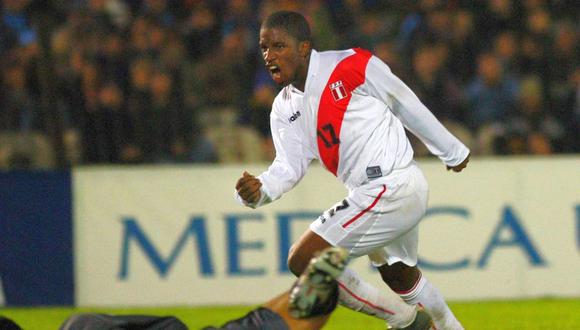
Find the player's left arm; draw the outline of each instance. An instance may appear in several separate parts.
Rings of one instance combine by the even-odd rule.
[[[447,165],[447,170],[451,170],[455,172],[460,172],[465,168],[466,168],[469,161],[470,156],[469,152],[466,158],[465,158],[463,162],[462,161],[459,165],[453,166],[451,166]]]
[[[389,109],[403,124],[409,130],[425,144],[431,153],[439,157],[448,168],[456,172],[463,170],[467,164],[470,152],[468,148],[445,128],[418,98],[412,90],[394,74],[386,64],[373,55],[367,64],[365,87],[370,95],[384,102]]]

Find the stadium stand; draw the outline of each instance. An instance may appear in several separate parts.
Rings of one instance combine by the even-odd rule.
[[[501,1],[295,1],[241,0],[237,1],[141,0],[51,1],[2,1],[0,8],[0,132],[16,139],[28,139],[32,131],[43,136],[40,148],[64,157],[34,161],[35,166],[50,168],[83,164],[262,161],[272,157],[268,128],[269,105],[278,90],[264,73],[257,43],[260,20],[275,9],[290,9],[302,12],[314,26],[316,48],[320,50],[354,47],[369,48],[390,65],[441,120],[452,120],[467,142],[473,140],[474,152],[480,154],[535,154],[576,153],[580,151],[580,108],[579,27],[573,0]],[[203,127],[203,109],[216,107],[233,109],[235,126]],[[6,162],[7,145],[3,147],[3,168],[29,167],[27,162]],[[42,26],[37,9],[40,3],[52,9],[41,11],[51,19],[51,26]],[[240,146],[223,139],[243,141],[245,156],[239,156]],[[40,28],[50,32],[45,46]],[[47,75],[54,93],[46,90]]]

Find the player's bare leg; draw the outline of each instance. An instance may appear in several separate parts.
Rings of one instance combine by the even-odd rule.
[[[366,314],[375,316],[384,320],[394,328],[402,329],[413,326],[407,329],[428,329],[429,319],[425,314],[417,312],[416,308],[407,304],[397,295],[393,292],[387,292],[377,289],[361,279],[359,275],[351,269],[347,268],[337,279],[339,290],[339,300],[341,304],[353,310],[362,312]],[[291,271],[295,274],[301,274],[307,267],[314,254],[332,246],[318,235],[310,230],[307,230],[291,249],[289,260],[289,266]],[[425,323],[426,327],[419,327],[419,325]]]
[[[333,246],[314,232],[307,230],[291,248],[289,252],[288,265],[291,272],[298,277],[305,271],[311,260],[315,255],[328,248]]]
[[[384,265],[378,268],[384,281],[391,289],[399,294],[404,301],[411,305],[418,305],[424,309],[431,317],[436,328],[440,330],[447,329],[459,330],[463,328],[450,309],[438,289],[434,286],[424,277],[416,266],[412,267],[408,266],[401,262],[397,262],[392,265]]]

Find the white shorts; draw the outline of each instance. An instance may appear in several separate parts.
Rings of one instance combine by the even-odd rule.
[[[315,221],[310,226],[311,230],[333,245],[347,249],[353,258],[367,254],[376,267],[386,264],[390,265],[400,261],[410,266],[415,266],[417,262],[418,226],[420,220],[426,212],[428,197],[428,184],[420,168],[414,163],[404,169],[395,170],[386,176],[378,178],[350,192],[349,196],[326,211]]]

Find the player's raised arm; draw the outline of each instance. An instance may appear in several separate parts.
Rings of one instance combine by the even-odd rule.
[[[426,145],[430,152],[440,158],[447,167],[458,172],[466,166],[470,152],[468,148],[445,128],[441,122],[432,114],[409,87],[395,75],[391,71],[389,67],[379,59],[373,56],[369,62],[367,69],[367,84],[368,92],[373,96],[383,101],[404,126],[422,141]]]

